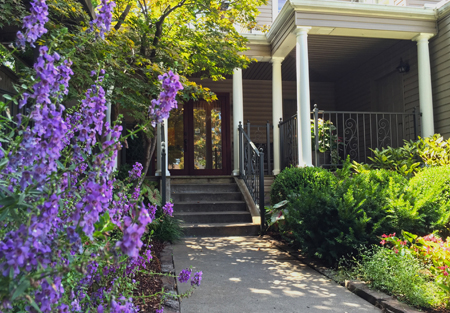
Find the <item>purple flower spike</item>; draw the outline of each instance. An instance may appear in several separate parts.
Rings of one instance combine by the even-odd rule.
[[[185,282],[189,281],[190,277],[192,271],[189,269],[183,269],[180,273],[178,279],[180,283],[187,283]]]
[[[98,13],[95,18],[91,23],[91,28],[95,25],[96,25],[100,32],[100,36],[103,40],[104,38],[105,33],[110,31],[112,18],[112,13],[113,9],[116,5],[114,1],[107,2],[109,1],[107,0],[101,0],[101,7],[99,4]]]
[[[200,285],[202,278],[202,271],[200,271],[195,273],[193,279],[191,281],[191,286],[195,285],[200,286]]]
[[[172,216],[173,212],[173,203],[167,202],[163,207],[163,212],[166,214],[170,216]]]
[[[164,311],[164,307],[160,307],[162,308],[156,310],[155,313],[163,313]]]
[[[133,166],[132,170],[128,172],[129,174],[130,179],[133,180],[137,179],[141,177],[141,175],[143,168],[142,164],[138,162],[136,162]]]
[[[19,31],[17,34],[17,39],[16,43],[18,47],[25,48],[25,41],[29,42],[32,47],[36,47],[34,45],[35,41],[47,32],[44,26],[47,21],[48,23],[48,7],[45,0],[35,0],[31,2],[31,14],[25,17],[23,21],[23,27],[25,30],[25,34]]]

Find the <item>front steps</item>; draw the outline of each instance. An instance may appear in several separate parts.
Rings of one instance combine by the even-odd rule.
[[[253,224],[251,215],[240,191],[233,177],[222,176],[214,177],[206,176],[208,177],[171,177],[171,195],[174,205],[174,216],[184,221],[183,228],[186,237],[223,236],[240,236],[257,235],[259,231],[259,224]]]

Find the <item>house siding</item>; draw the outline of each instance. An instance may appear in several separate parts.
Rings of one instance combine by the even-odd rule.
[[[404,1],[406,6],[417,7],[422,7],[426,4],[436,4],[440,2],[440,0],[406,0],[402,0]]]
[[[401,58],[410,65],[410,72],[402,74],[398,73],[401,77],[400,86],[403,92],[403,103],[396,104],[394,109],[390,110],[400,112],[404,111],[409,112],[419,105],[417,69],[417,51],[415,43],[408,41],[401,41],[379,55],[369,60],[361,66],[345,75],[336,82],[336,106],[337,110],[377,111],[381,109],[377,103],[376,86],[377,82],[383,81],[383,78],[396,73],[396,68],[399,64]]]
[[[265,5],[258,7],[259,12],[260,12],[258,16],[256,18],[257,25],[261,26],[265,25],[269,25],[272,24],[272,0],[267,1],[267,5]]]
[[[438,21],[439,32],[437,36],[430,40],[430,47],[431,69],[432,78],[433,96],[434,121],[435,125],[435,132],[440,134],[446,137],[450,137],[450,123],[448,122],[450,118],[450,60],[449,56],[450,52],[450,16],[446,16]]]

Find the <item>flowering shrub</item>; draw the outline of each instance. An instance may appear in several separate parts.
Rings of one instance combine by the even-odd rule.
[[[14,98],[5,96],[9,103],[0,102],[0,220],[3,226],[0,232],[0,311],[56,312],[137,312],[138,308],[134,306],[131,297],[134,286],[133,275],[144,268],[151,258],[151,248],[140,239],[154,219],[157,207],[147,202],[134,180],[141,176],[142,166],[136,165],[130,173],[130,177],[126,182],[116,181],[113,177],[114,165],[121,139],[122,127],[118,124],[111,125],[105,121],[106,109],[105,89],[101,86],[106,74],[100,67],[91,74],[97,79],[78,104],[68,111],[62,102],[67,93],[72,72],[70,59],[61,56],[49,46],[40,46],[31,85],[23,87],[27,91]],[[23,48],[27,41],[31,46],[47,31],[44,27],[48,14],[45,0],[33,0],[31,4],[31,15],[24,19],[24,33],[18,33],[18,47]],[[92,23],[92,39],[102,37],[111,26],[111,9],[114,5],[113,1],[102,0],[96,19]],[[176,74],[168,73],[162,85],[170,91],[161,96],[157,104],[170,103],[169,108],[176,107],[175,94],[181,87]],[[29,108],[29,113],[10,117],[8,107],[12,103]],[[166,116],[171,109],[155,106],[152,112],[155,116]],[[171,216],[174,206],[168,202],[163,211]],[[201,278],[201,272],[194,275],[194,285],[199,285]]]
[[[404,231],[402,233],[406,240],[402,240],[396,237],[395,238],[395,233],[391,235],[383,235],[382,245],[389,244],[395,253],[406,254],[412,255],[430,266],[431,273],[434,275],[434,278],[437,283],[446,293],[447,307],[450,307],[450,279],[449,275],[450,271],[450,238],[448,237],[445,241],[433,234],[421,237]]]

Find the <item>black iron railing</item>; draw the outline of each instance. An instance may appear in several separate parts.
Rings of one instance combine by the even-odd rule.
[[[162,205],[165,205],[166,201],[166,166],[167,168],[166,159],[166,146],[165,137],[164,122],[160,123],[161,129],[161,187]]]
[[[415,109],[411,112],[362,112],[340,111],[321,111],[316,104],[311,114],[312,157],[313,165],[327,167],[339,165],[349,154],[351,161],[367,162],[369,157],[374,155],[371,149],[381,149],[389,146],[394,148],[402,146],[405,140],[417,139],[419,132],[419,123],[420,115],[419,110]],[[279,122],[280,134],[280,150],[281,168],[298,164],[297,118],[295,114],[288,120]]]
[[[258,150],[263,150],[265,156],[264,161],[265,159],[265,164],[264,171],[266,175],[272,175],[273,161],[272,157],[273,155],[273,146],[271,137],[272,133],[273,127],[268,120],[265,125],[252,125],[248,119],[246,123],[248,124],[244,125],[244,130],[247,134],[253,143],[254,143]]]
[[[248,135],[244,130],[240,121],[239,124],[239,165],[240,177],[244,182],[255,204],[259,206],[261,221],[261,233],[263,233],[265,225],[264,191],[264,153],[262,150],[258,150],[254,143],[250,139]]]
[[[285,121],[280,120],[279,126],[280,154],[280,169],[283,169],[292,165],[294,166],[298,165],[298,150],[297,127],[297,115],[292,116],[292,117]]]

